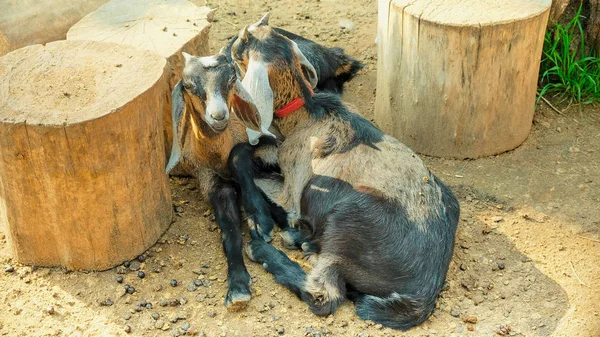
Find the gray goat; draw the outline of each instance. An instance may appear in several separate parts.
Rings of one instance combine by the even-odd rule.
[[[395,139],[385,134],[342,102],[337,95],[311,92],[319,80],[315,69],[295,43],[270,27],[267,15],[257,23],[242,30],[232,48],[232,57],[245,76],[244,80],[255,83],[248,90],[255,100],[273,99],[272,111],[261,111],[261,115],[274,113],[273,122],[285,139],[278,149],[278,162],[283,176],[268,173],[257,175],[255,181],[271,200],[285,209],[299,229],[288,228],[282,233],[287,246],[301,248],[315,257],[316,264],[308,275],[282,252],[255,236],[246,248],[247,255],[274,275],[276,281],[286,286],[306,302],[315,314],[324,315],[332,314],[347,297],[355,302],[358,316],[397,329],[408,329],[426,320],[435,307],[436,300],[442,288],[452,255],[456,229],[459,216],[459,204],[449,188],[427,169],[421,159],[410,149]],[[230,155],[231,170],[245,169],[244,165],[253,160],[254,148],[246,143],[237,145]],[[304,103],[291,113],[278,113],[298,98]],[[247,185],[241,185],[242,192],[246,191]]]

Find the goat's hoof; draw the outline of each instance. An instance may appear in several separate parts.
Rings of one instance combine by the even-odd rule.
[[[228,290],[227,294],[225,298],[225,306],[229,312],[237,312],[242,310],[246,308],[248,304],[251,299],[251,294],[249,289],[243,291],[236,291]]]

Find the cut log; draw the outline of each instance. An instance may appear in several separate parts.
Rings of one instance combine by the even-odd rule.
[[[380,0],[378,28],[378,65],[375,121],[381,128],[422,154],[454,158],[473,158],[500,153],[515,148],[525,140],[530,130],[533,116],[537,81],[544,36],[551,0],[520,1],[464,0]]]
[[[0,56],[19,48],[30,45],[65,39],[68,29],[84,16],[95,10],[101,5],[107,2],[107,0],[89,0],[83,1],[61,0],[10,0],[8,1],[0,1]]]
[[[5,229],[14,258],[21,263],[42,266],[63,266],[69,269],[104,270],[139,255],[156,242],[170,224],[172,208],[167,177],[164,173],[165,162],[161,115],[167,76],[166,61],[161,55],[118,44],[89,41],[58,41],[45,45],[33,45],[12,52],[0,58],[0,222]]]
[[[153,51],[167,58],[172,71],[169,81],[169,88],[165,90],[164,125],[166,158],[170,156],[172,137],[171,92],[176,83],[180,80],[183,63],[182,51],[193,55],[204,56],[209,54],[208,35],[214,11],[206,7],[199,7],[186,0],[112,0],[82,19],[67,32],[67,40],[91,40],[112,42],[130,45],[140,49]]]

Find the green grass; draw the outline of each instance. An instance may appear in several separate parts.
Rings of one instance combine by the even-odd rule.
[[[538,103],[542,96],[549,94],[569,103],[577,103],[588,104],[600,101],[600,58],[585,52],[585,34],[581,24],[581,6],[573,19],[565,25],[558,24],[546,32],[544,41],[543,52],[540,70],[540,79],[541,87],[538,98]],[[572,44],[577,33],[582,38],[579,44]]]

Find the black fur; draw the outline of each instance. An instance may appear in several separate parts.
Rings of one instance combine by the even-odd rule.
[[[262,136],[259,140],[259,144],[253,146],[248,143],[241,143],[236,145],[231,151],[229,156],[228,165],[236,182],[238,183],[242,192],[241,195],[242,204],[247,215],[251,220],[255,226],[251,231],[252,237],[258,237],[268,242],[272,240],[272,232],[276,223],[282,228],[288,227],[287,213],[282,208],[268,200],[254,182],[254,178],[259,176],[267,170],[270,172],[276,172],[278,168],[264,163],[259,158],[255,158],[255,152],[257,148],[264,146],[275,146],[275,140],[271,137]]]
[[[250,251],[249,256],[256,262],[261,263],[266,270],[273,274],[276,282],[285,286],[300,298],[309,302],[309,296],[303,290],[306,279],[306,274],[302,268],[297,263],[292,261],[281,251],[259,239],[254,239],[248,243],[247,249]]]
[[[250,277],[247,271],[243,260],[242,251],[242,239],[240,225],[240,209],[238,201],[238,196],[234,186],[230,183],[214,175],[215,183],[209,193],[209,199],[215,213],[216,220],[221,230],[223,248],[225,253],[228,265],[228,290],[225,301],[228,306],[234,301],[245,297],[249,298],[251,296],[250,285]]]

